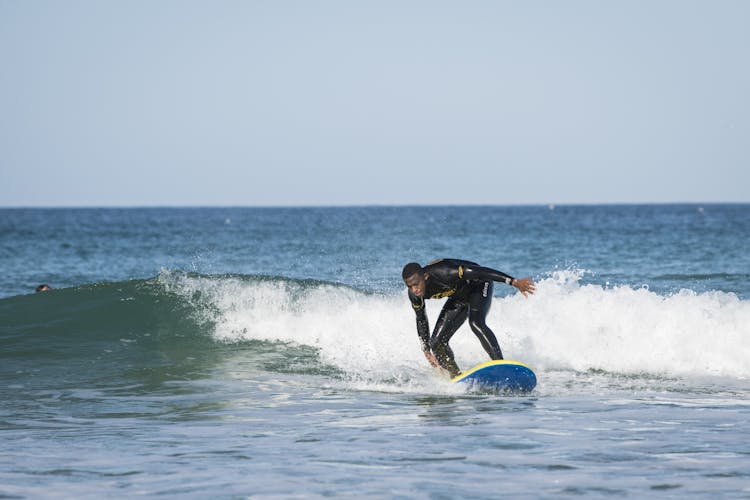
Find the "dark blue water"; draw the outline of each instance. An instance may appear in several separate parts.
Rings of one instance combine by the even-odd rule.
[[[496,498],[499,492],[516,497],[610,496],[749,497],[750,381],[750,205],[670,205],[652,206],[83,209],[0,209],[0,440],[0,497],[184,496],[193,497],[279,496],[461,497]],[[440,257],[466,258],[517,276],[534,276],[539,292],[527,300],[500,284],[488,319],[506,355],[533,366],[540,384],[530,396],[469,394],[433,373],[419,351],[412,312],[400,280],[400,269],[407,261],[427,262]],[[451,343],[462,368],[487,360],[469,329],[461,329]],[[433,322],[441,304],[430,300],[428,315]],[[49,283],[53,291],[33,293],[40,283]]]
[[[588,270],[597,276],[596,282],[635,285],[645,284],[667,293],[687,286],[697,291],[723,290],[748,298],[750,213],[748,205],[670,205],[662,206],[460,207],[281,208],[91,209],[34,209],[0,210],[0,258],[3,264],[0,286],[0,296],[28,293],[37,283],[50,282],[58,287],[153,277],[163,269],[192,271],[204,274],[258,274],[329,280],[388,292],[400,286],[398,276],[401,263],[410,259],[424,261],[443,255],[455,255],[490,263],[521,274],[542,275],[556,269],[573,267]]]

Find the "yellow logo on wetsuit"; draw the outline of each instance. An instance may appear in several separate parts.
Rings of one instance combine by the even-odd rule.
[[[438,299],[448,297],[453,295],[457,290],[457,288],[444,291],[434,294],[429,297],[431,299]],[[420,310],[424,307],[425,303],[424,298],[420,298],[419,304],[412,303],[413,310]]]
[[[432,299],[438,299],[448,297],[452,295],[456,292],[456,288],[449,290],[441,292],[439,292],[435,294],[430,297]]]

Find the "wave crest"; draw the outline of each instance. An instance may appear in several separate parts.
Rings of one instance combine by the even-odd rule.
[[[294,373],[338,373],[352,379],[373,381],[421,379],[429,368],[419,348],[413,312],[403,289],[389,294],[373,294],[341,284],[311,280],[296,280],[278,276],[204,275],[164,271],[152,279],[92,285],[0,300],[4,359],[113,358],[120,352],[122,362],[137,366],[165,365],[211,352],[214,358],[241,351],[251,358],[256,350],[272,361],[261,365],[273,371],[288,372],[294,357]],[[697,293],[688,289],[664,296],[645,288],[581,284],[586,271],[573,269],[553,272],[539,281],[536,295],[527,298],[515,293],[496,297],[488,318],[506,357],[522,361],[540,370],[565,370],[677,376],[725,376],[747,380],[750,376],[750,347],[746,342],[750,320],[750,302],[724,292]],[[487,356],[466,324],[452,338],[451,345],[462,369],[487,360]],[[428,316],[433,326],[444,301],[427,301]]]

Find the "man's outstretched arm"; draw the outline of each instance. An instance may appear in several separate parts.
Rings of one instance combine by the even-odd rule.
[[[459,275],[465,279],[494,281],[503,282],[518,289],[524,296],[535,293],[535,285],[532,277],[517,279],[503,272],[491,268],[480,266],[467,265],[460,268]]]

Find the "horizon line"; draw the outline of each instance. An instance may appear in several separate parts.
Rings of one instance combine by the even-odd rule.
[[[265,209],[301,209],[366,208],[425,208],[498,207],[508,208],[519,207],[545,207],[551,209],[558,207],[605,206],[683,206],[750,205],[750,201],[706,201],[702,202],[690,201],[683,202],[606,202],[520,203],[499,204],[485,203],[459,203],[439,204],[421,203],[401,204],[319,204],[277,205],[273,204],[243,205],[239,204],[215,205],[206,204],[186,205],[179,204],[107,205],[0,205],[0,210],[47,209],[51,210],[64,209],[242,209],[246,208]]]

